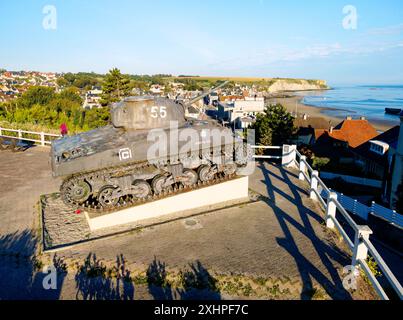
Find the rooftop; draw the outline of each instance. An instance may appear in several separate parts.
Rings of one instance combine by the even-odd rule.
[[[366,142],[358,147],[354,149],[354,152],[360,155],[365,158],[370,159],[380,164],[384,164],[386,160],[386,155],[381,155],[377,153],[370,151],[371,143],[372,140]],[[396,149],[399,135],[400,126],[395,126],[387,131],[375,137],[376,141],[380,142],[385,143],[390,147]]]
[[[379,135],[377,131],[367,120],[359,119],[345,119],[334,128],[329,130],[319,129],[315,130],[315,136],[317,140],[322,139],[327,137],[333,139],[345,142],[347,142],[350,147],[355,148]]]

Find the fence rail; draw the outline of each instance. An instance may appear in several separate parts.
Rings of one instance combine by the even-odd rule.
[[[333,191],[337,194],[338,200],[346,210],[352,214],[357,216],[366,221],[368,220],[369,215],[372,215],[381,218],[398,227],[403,229],[403,215],[399,214],[394,210],[389,209],[379,205],[374,202],[373,201],[371,206],[367,206],[357,201],[357,200],[340,193]],[[328,194],[323,189],[320,195],[327,200]]]
[[[17,129],[12,129],[4,128],[0,127],[0,137],[2,138],[15,139],[23,141],[28,141],[36,143],[38,143],[42,146],[52,145],[51,144],[54,139],[54,138],[58,138],[62,136],[60,135],[42,132],[37,132],[25,130]],[[39,136],[39,139],[34,139],[30,137],[27,137],[24,135]],[[6,132],[11,133],[17,133],[17,135],[15,136],[8,134],[3,134]]]
[[[283,148],[279,146],[264,146],[255,145],[251,146],[252,149],[256,149],[273,150],[280,150]],[[253,155],[253,158],[256,159],[282,159],[282,156],[264,155]]]

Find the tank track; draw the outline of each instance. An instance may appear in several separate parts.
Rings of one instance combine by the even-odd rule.
[[[198,174],[198,179],[194,183],[186,185],[187,184],[176,181],[171,185],[165,187],[157,193],[151,186],[150,191],[146,197],[139,197],[122,192],[122,196],[112,195],[113,201],[107,205],[100,203],[99,196],[105,187],[110,187],[116,190],[121,190],[125,187],[114,183],[115,180],[130,178],[134,176],[144,176],[139,179],[145,182],[150,181],[155,177],[155,171],[162,172],[161,168],[169,166],[169,163],[165,160],[160,159],[153,163],[143,161],[135,163],[125,164],[118,166],[80,173],[71,176],[64,180],[60,187],[60,191],[63,202],[69,206],[78,210],[83,210],[87,212],[100,214],[112,212],[153,201],[162,199],[175,194],[196,189],[230,180],[236,177],[236,170],[232,171],[220,171],[215,173],[207,179],[202,179]],[[200,158],[202,166],[208,163],[213,164],[210,152],[206,154],[200,153]],[[74,196],[78,185],[79,192],[78,199],[81,193],[89,192],[89,197],[85,196],[79,200],[75,201]],[[239,155],[239,159],[248,159],[250,156],[248,147],[243,152],[247,152],[243,155]],[[176,162],[181,163],[186,159],[178,157]],[[236,165],[237,168],[243,167],[244,163],[241,162]],[[79,186],[86,185],[87,189]],[[239,152],[237,148],[235,152]],[[232,164],[234,165],[238,162]]]
[[[156,194],[152,189],[150,195],[145,198],[136,198],[129,195],[123,196],[115,206],[102,206],[97,199],[91,197],[83,203],[75,201],[71,199],[67,199],[64,191],[69,185],[83,181],[89,181],[99,179],[106,180],[110,177],[128,176],[136,170],[140,170],[144,171],[153,166],[148,163],[143,162],[135,164],[125,165],[94,171],[86,172],[74,175],[64,180],[60,188],[61,195],[64,202],[71,207],[77,210],[83,210],[87,212],[100,214],[113,212],[157,200],[183,192],[194,190],[207,186],[213,185],[233,179],[237,176],[235,173],[226,175],[222,172],[215,174],[213,179],[208,181],[201,181],[200,179],[193,185],[183,185],[180,183],[174,183],[171,188],[164,189],[161,194]]]
[[[139,199],[128,196],[124,197],[118,202],[116,206],[110,207],[104,207],[94,201],[89,200],[82,204],[73,202],[69,204],[76,210],[84,211],[89,213],[100,214],[111,213],[117,211],[163,199],[178,194],[199,189],[235,179],[238,177],[236,174],[227,175],[219,174],[218,173],[214,179],[206,182],[199,181],[195,184],[191,186],[184,186],[180,184],[174,185],[172,189],[168,189],[167,191],[164,191],[160,194],[156,194],[154,193],[146,198]]]

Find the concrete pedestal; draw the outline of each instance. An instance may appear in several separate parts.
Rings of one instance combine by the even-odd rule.
[[[232,203],[238,200],[244,200],[248,198],[248,177],[242,177],[233,180],[187,192],[165,198],[154,202],[148,203],[101,216],[91,217],[87,214],[86,215],[91,232],[102,229],[142,221],[149,219],[154,219],[172,214],[176,214],[182,212],[188,212],[202,208],[207,208],[222,203]]]

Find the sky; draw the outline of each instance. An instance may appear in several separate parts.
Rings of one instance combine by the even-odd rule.
[[[333,0],[329,1],[309,0],[136,0],[43,0],[0,0],[0,67],[9,70],[31,70],[61,72],[92,72],[105,73],[115,66],[124,73],[137,74],[155,74],[159,73],[216,76],[270,77],[284,77],[318,79],[325,79],[331,84],[403,84],[403,0]]]

